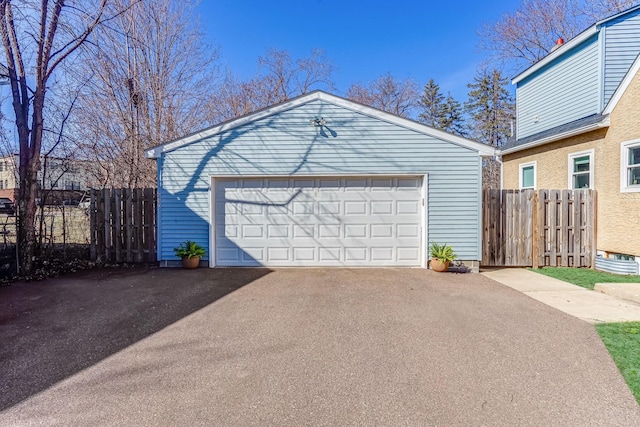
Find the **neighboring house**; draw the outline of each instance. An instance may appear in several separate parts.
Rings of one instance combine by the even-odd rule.
[[[49,157],[41,159],[41,165],[38,178],[39,190],[52,190],[55,192],[68,191],[66,192],[75,191],[82,192],[92,188],[99,188],[102,186],[97,177],[99,177],[99,172],[92,162],[72,159]],[[4,156],[0,157],[0,197],[7,197],[13,200],[17,194],[18,182],[18,171],[19,157],[16,153],[15,155]],[[69,192],[65,197],[70,196]]]
[[[494,155],[492,147],[431,128],[412,121],[320,91],[316,91],[148,150],[146,156],[158,160],[158,258],[164,266],[180,265],[172,249],[189,238],[207,248],[208,266],[426,266],[429,242],[449,243],[468,266],[477,270],[481,256],[481,223],[482,156]]]
[[[598,255],[597,264],[621,272],[637,272],[640,259],[640,5],[598,22],[513,79],[516,88],[517,122],[515,139],[501,150],[503,165],[503,188],[577,189],[588,188],[597,190],[597,245]],[[618,260],[633,261],[637,262],[614,262]]]

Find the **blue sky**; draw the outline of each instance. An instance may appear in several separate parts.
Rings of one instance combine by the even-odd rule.
[[[387,71],[400,78],[412,77],[421,85],[433,77],[444,92],[449,92],[461,102],[466,101],[468,83],[487,54],[479,50],[477,31],[484,22],[492,22],[517,8],[521,0],[503,0],[499,2],[461,1],[409,1],[313,0],[307,1],[275,0],[271,2],[247,0],[205,1],[197,8],[209,42],[219,45],[222,63],[243,78],[251,77],[257,69],[257,59],[268,48],[288,50],[294,58],[308,55],[312,48],[322,48],[337,68],[334,77],[338,94],[344,95],[350,84],[359,81],[366,84]]]

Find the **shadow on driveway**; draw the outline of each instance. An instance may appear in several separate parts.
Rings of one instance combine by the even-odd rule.
[[[130,270],[98,270],[39,282],[19,283],[0,289],[0,360],[2,379],[0,383],[0,412],[25,399],[131,345],[240,288],[270,273],[269,269],[204,269],[192,270],[147,268]]]

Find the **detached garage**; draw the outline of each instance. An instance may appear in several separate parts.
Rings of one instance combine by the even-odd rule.
[[[158,161],[158,257],[164,266],[180,265],[172,249],[185,240],[192,240],[207,248],[206,262],[210,267],[227,266],[397,266],[426,267],[429,242],[449,243],[470,268],[477,268],[481,255],[481,157],[494,155],[491,147],[433,129],[424,125],[329,94],[317,91],[148,150],[146,155]]]

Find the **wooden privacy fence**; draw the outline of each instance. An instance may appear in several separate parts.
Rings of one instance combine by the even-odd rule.
[[[595,260],[596,191],[591,190],[503,190],[488,189],[483,191],[483,243],[482,266],[526,266],[535,268],[545,266],[593,267]]]
[[[91,190],[89,211],[90,219],[90,228],[91,256],[92,260],[118,263],[129,262],[127,263],[155,262],[157,253],[156,230],[156,189],[150,188],[142,189],[113,189]]]

